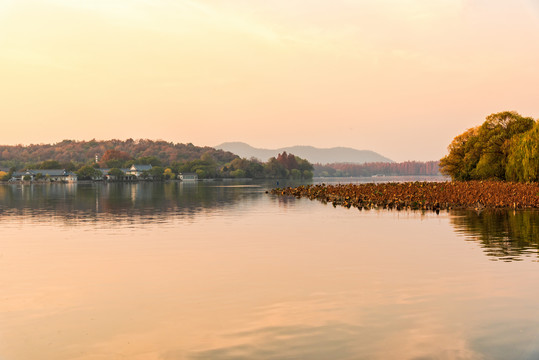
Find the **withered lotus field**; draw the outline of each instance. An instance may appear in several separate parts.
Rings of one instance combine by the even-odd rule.
[[[331,203],[335,206],[355,207],[361,209],[370,209],[374,208],[428,210],[455,209],[511,208],[516,209],[539,208],[539,183],[517,183],[497,181],[468,181],[466,182],[418,182],[371,184],[350,184],[328,185],[324,184],[282,188],[273,189],[270,193],[283,196],[306,197],[312,200],[316,199],[326,203]]]

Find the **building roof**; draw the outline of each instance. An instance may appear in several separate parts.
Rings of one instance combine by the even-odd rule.
[[[112,168],[98,168],[97,170],[101,171],[103,175],[107,175],[111,169]],[[123,171],[122,172],[126,173],[131,170],[128,168],[120,168],[119,170]]]
[[[64,177],[72,176],[76,177],[77,175],[76,173],[72,172],[68,172],[64,169],[36,169],[38,170],[31,169],[15,172],[12,175],[13,178],[23,177],[27,175],[31,176],[35,176],[38,174],[40,174],[44,176],[55,177]]]
[[[48,175],[51,176],[67,176],[73,174],[63,169],[36,169],[38,170],[31,169],[27,169],[29,170],[14,172],[12,176],[36,175],[40,173],[44,176]]]
[[[63,169],[44,169],[42,170],[28,170],[36,174],[40,173],[45,176],[47,175],[52,176],[66,176],[70,174],[65,170]]]
[[[147,171],[152,169],[152,165],[150,163],[149,165],[133,164],[129,170],[143,171]]]

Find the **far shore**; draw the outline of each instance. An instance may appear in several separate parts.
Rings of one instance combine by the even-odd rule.
[[[173,179],[161,179],[157,180],[149,179],[116,180],[86,180],[69,181],[61,180],[54,181],[46,180],[27,180],[5,181],[0,181],[0,184],[23,184],[27,185],[32,184],[79,184],[102,183],[126,184],[141,183],[157,183],[168,182],[189,183],[187,184],[202,182],[219,182],[242,181],[251,181],[255,179],[251,178],[208,178],[206,179],[189,180]]]
[[[421,210],[469,209],[482,210],[488,208],[539,209],[539,183],[517,183],[498,181],[469,181],[467,182],[420,182],[367,184],[329,185],[324,184],[272,189],[271,193],[281,196],[293,196],[299,198],[315,199],[325,203],[331,203],[335,206],[354,207],[360,209],[390,209],[403,210],[407,209]]]

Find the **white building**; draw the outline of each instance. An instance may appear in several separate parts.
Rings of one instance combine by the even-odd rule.
[[[131,175],[133,175],[138,178],[139,177],[141,176],[144,171],[149,171],[152,169],[152,165],[137,165],[133,164],[130,169],[126,171],[126,174]]]
[[[180,173],[178,176],[179,179],[183,181],[198,181],[198,175],[195,173]]]

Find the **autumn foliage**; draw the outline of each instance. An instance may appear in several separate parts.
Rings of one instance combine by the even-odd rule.
[[[343,177],[367,177],[375,175],[396,176],[425,175],[425,176],[440,175],[438,161],[418,162],[420,161],[408,161],[398,163],[379,162],[362,164],[340,163],[336,163],[323,165],[319,164],[314,164],[315,176],[327,177],[330,176]]]
[[[276,160],[281,164],[288,170],[297,169],[298,167],[298,163],[295,156],[293,154],[289,154],[288,155],[286,151],[285,152],[278,154]]]
[[[29,163],[38,163],[48,159],[63,163],[73,162],[82,164],[94,161],[96,154],[102,162],[106,154],[115,160],[114,156],[120,156],[119,161],[125,158],[134,159],[152,157],[159,158],[163,163],[168,164],[195,160],[200,158],[203,154],[208,154],[218,161],[225,163],[233,160],[238,155],[208,147],[201,147],[190,144],[173,143],[160,140],[155,141],[146,139],[135,140],[129,139],[124,141],[118,140],[96,141],[98,140],[82,141],[65,140],[55,144],[35,144],[26,146],[22,145],[11,146],[5,145],[0,145],[0,165],[9,167],[13,166],[20,168]]]
[[[106,150],[101,159],[102,161],[117,160],[127,160],[131,159],[131,157],[128,153],[114,149],[110,149]]]
[[[162,141],[128,139],[124,141],[117,140],[101,141],[75,141],[65,140],[56,144],[46,144],[23,146],[0,146],[0,164],[3,168],[24,169],[65,169],[69,171],[77,171],[81,180],[98,178],[99,174],[92,170],[94,167],[109,168],[128,168],[134,164],[144,164],[153,166],[151,175],[153,179],[176,179],[179,173],[196,173],[200,179],[217,178],[240,178],[311,179],[313,166],[306,160],[287,153],[280,154],[277,158],[273,157],[266,164],[253,159],[242,159],[233,153],[208,147],[199,147],[192,144],[178,144]],[[12,174],[2,176],[0,181],[8,179]]]
[[[468,130],[454,138],[448,148],[449,154],[440,160],[441,173],[451,176],[452,180],[473,180],[492,179],[516,181],[539,181],[539,150],[538,146],[539,140],[539,131],[538,126],[532,118],[522,116],[515,112],[506,111],[489,115],[482,125]]]

